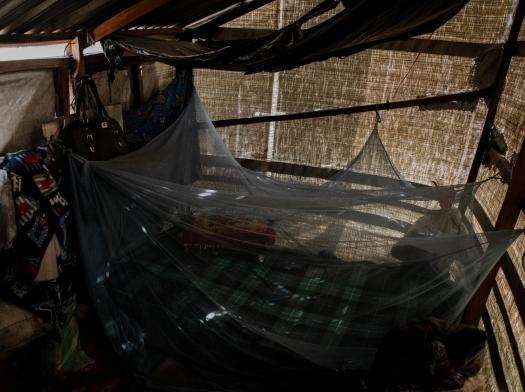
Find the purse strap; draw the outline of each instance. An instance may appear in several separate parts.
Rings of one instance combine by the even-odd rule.
[[[109,116],[100,98],[94,81],[88,76],[83,76],[77,80],[74,91],[75,101],[75,112],[81,122],[85,124],[89,123],[91,117],[97,116],[108,119]]]

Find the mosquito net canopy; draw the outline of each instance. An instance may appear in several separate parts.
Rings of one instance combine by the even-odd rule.
[[[309,372],[368,370],[385,333],[397,324],[410,319],[433,316],[457,323],[472,293],[519,232],[513,231],[475,233],[470,223],[469,206],[479,184],[434,187],[416,186],[400,178],[380,140],[378,122],[360,153],[346,168],[319,186],[297,181],[282,182],[241,167],[228,151],[208,117],[195,91],[180,119],[142,149],[109,161],[90,162],[72,154],[69,158],[79,244],[91,294],[113,347],[138,378],[150,387],[244,390],[262,388],[267,374],[301,374]]]

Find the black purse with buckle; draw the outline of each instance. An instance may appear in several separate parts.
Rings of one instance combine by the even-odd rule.
[[[89,160],[98,161],[110,159],[128,152],[128,147],[124,137],[124,133],[121,127],[117,121],[109,116],[99,97],[95,83],[89,76],[83,76],[77,80],[74,91],[75,99],[75,114],[72,115],[71,121],[61,132],[60,137],[66,147],[71,148],[73,152]]]

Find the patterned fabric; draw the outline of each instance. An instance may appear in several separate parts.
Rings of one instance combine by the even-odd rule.
[[[292,338],[303,340],[326,347],[348,346],[353,339],[361,339],[365,330],[370,338],[361,344],[374,348],[384,335],[385,329],[389,329],[396,320],[386,319],[380,321],[378,315],[373,315],[378,319],[373,331],[368,321],[370,305],[382,299],[388,304],[399,289],[395,284],[396,278],[387,273],[381,274],[378,266],[367,263],[355,263],[355,268],[338,271],[337,276],[329,276],[334,270],[313,265],[305,267],[289,258],[264,260],[252,266],[237,261],[233,258],[216,258],[202,279],[198,280],[198,288],[207,293],[218,303],[229,303],[233,312],[274,334],[281,335],[288,335]],[[412,315],[420,313],[421,303],[414,301],[391,305],[397,307],[400,314]],[[416,288],[419,282],[407,282]],[[355,315],[351,320],[348,316],[349,310]],[[378,270],[376,274],[371,273],[372,269]]]
[[[367,262],[354,262],[351,268],[333,268],[333,264],[342,262],[332,257],[326,257],[326,267],[317,259],[310,264],[304,262],[308,255],[261,256],[256,260],[247,255],[218,255],[209,260],[209,252],[204,263],[197,262],[192,274],[198,292],[204,292],[215,304],[228,303],[229,307],[228,313],[260,327],[262,331],[300,341],[307,341],[324,347],[353,346],[358,339],[360,347],[377,348],[386,332],[400,320],[424,315],[428,305],[417,296],[411,301],[398,301],[396,296],[419,288],[421,284],[436,274],[430,266],[426,275],[419,272],[418,279],[407,281],[402,278],[406,274],[413,274],[413,265],[408,262],[404,268],[391,268]],[[141,265],[154,276],[162,275],[167,279],[179,279],[180,272],[171,265],[169,261],[156,259],[155,263],[147,262]],[[176,308],[180,309],[189,306],[194,309],[191,303],[197,299],[191,291],[176,294]],[[435,305],[435,313],[445,315],[455,300],[455,296],[450,296]],[[370,313],[371,305],[382,301],[390,311],[383,315]],[[435,289],[437,294],[458,289],[447,284]],[[390,318],[394,307],[399,320]],[[368,319],[373,316],[376,321],[372,327]],[[169,242],[159,241],[169,250]],[[172,247],[169,254],[176,254],[176,250]],[[214,311],[220,313],[220,308]]]
[[[7,155],[3,163],[3,167],[9,174],[11,181],[18,231],[16,247],[17,253],[25,267],[25,271],[30,279],[34,279],[38,273],[41,261],[53,235],[56,234],[62,247],[66,244],[66,221],[69,214],[69,205],[63,196],[55,179],[56,175],[60,172],[56,160],[48,147],[39,147]]]
[[[174,123],[182,112],[191,95],[193,78],[191,70],[185,69],[178,69],[175,78],[164,90],[153,95],[143,107],[124,113],[124,126],[127,137],[127,141],[133,151],[147,143],[169,126]]]
[[[58,158],[59,154],[56,147],[47,145],[6,155],[1,167],[8,173],[11,181],[17,228],[17,237],[12,249],[4,251],[0,254],[0,287],[4,298],[28,308],[57,325],[61,323],[61,304],[64,291],[63,285],[70,286],[64,282],[51,281],[43,282],[34,282],[40,271],[41,262],[54,235],[64,252],[57,259],[58,270],[60,274],[68,266],[76,264],[76,258],[70,248],[66,232],[66,225],[68,220],[70,208],[63,194],[61,168]]]

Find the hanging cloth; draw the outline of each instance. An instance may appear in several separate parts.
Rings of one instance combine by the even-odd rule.
[[[304,27],[306,22],[314,20],[336,7],[341,2],[333,0],[326,0],[312,9],[302,17],[281,29],[250,39],[226,40],[201,39],[190,41],[178,37],[158,36],[145,36],[139,37],[122,33],[113,34],[112,41],[104,44],[105,48],[120,48],[154,60],[178,66],[244,71],[250,73],[265,71],[273,72],[290,69],[314,62],[325,60],[332,57],[342,57],[351,55],[379,44],[395,40],[403,40],[415,36],[431,32],[454,16],[467,4],[469,0],[393,0],[388,2],[381,0],[366,0],[343,2],[345,6],[340,12],[311,27]],[[191,28],[187,28],[184,33],[191,38]],[[113,54],[107,58],[114,58]]]
[[[185,106],[191,97],[193,86],[193,75],[191,69],[177,68],[175,79],[163,90],[155,93],[144,106],[136,109],[130,110],[124,113],[124,126],[126,134],[126,139],[131,150],[135,150],[145,144],[167,128],[167,127],[175,122],[182,112]]]

